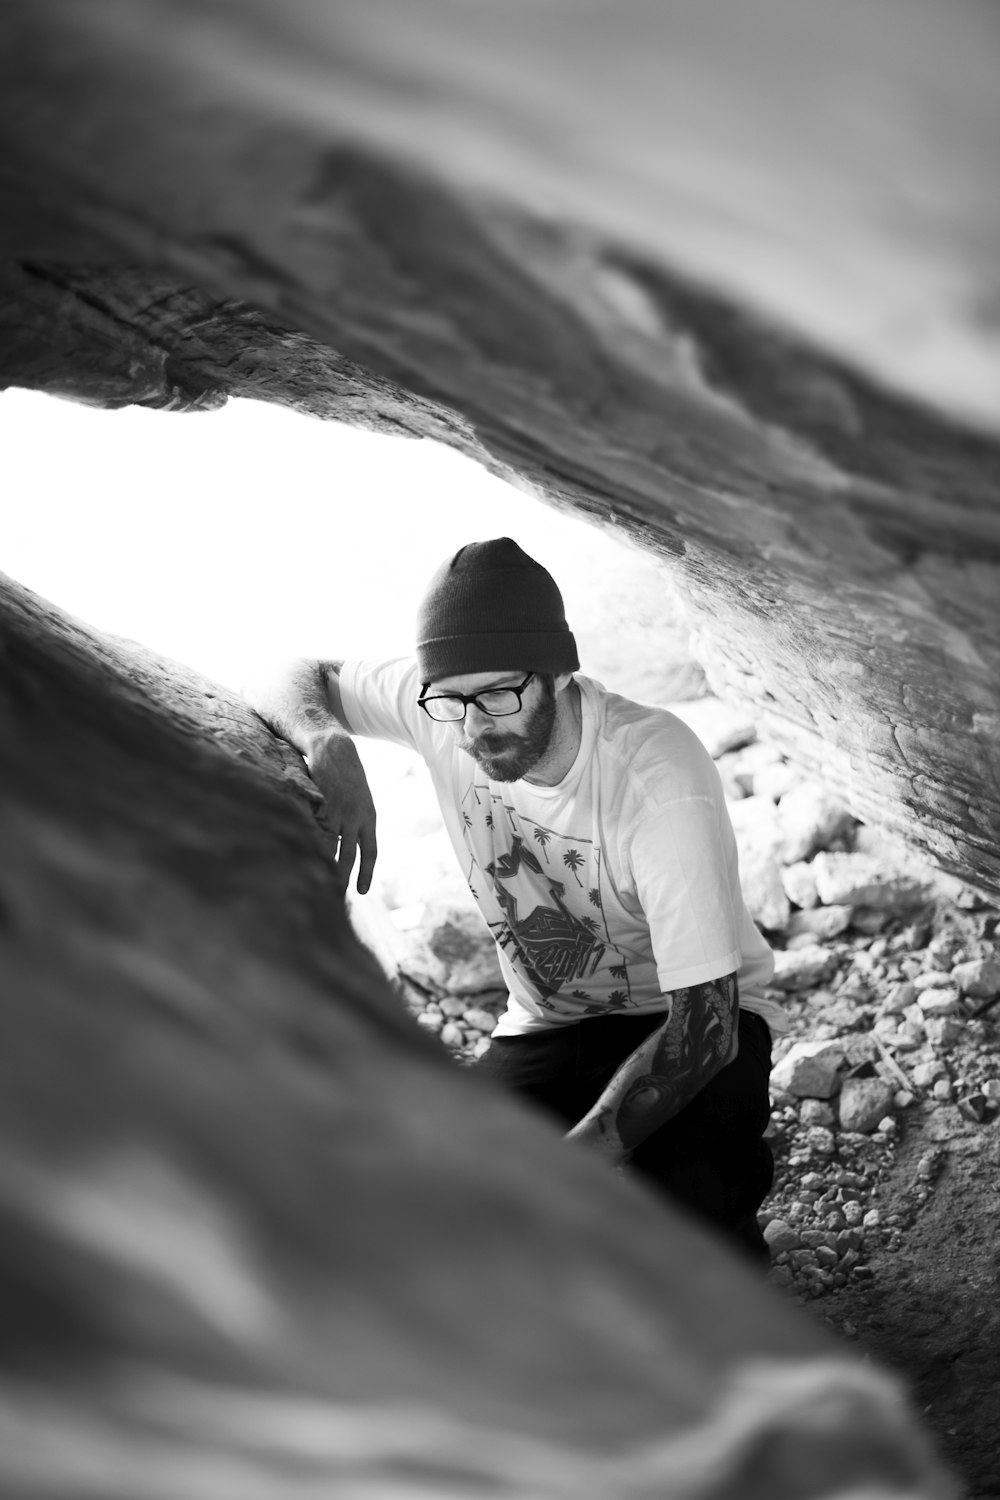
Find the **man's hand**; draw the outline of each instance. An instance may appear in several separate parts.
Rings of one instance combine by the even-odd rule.
[[[339,845],[336,866],[344,888],[348,888],[356,856],[361,850],[356,890],[363,895],[369,890],[377,854],[375,805],[361,760],[353,740],[340,728],[313,737],[305,759],[311,777],[324,798],[324,821]]]

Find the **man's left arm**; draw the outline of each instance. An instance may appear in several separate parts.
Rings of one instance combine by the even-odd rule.
[[[737,1042],[738,988],[736,972],[692,987],[672,991],[669,1018],[626,1059],[590,1111],[568,1133],[566,1139],[582,1141],[618,1164],[653,1132],[685,1107],[734,1055]]]

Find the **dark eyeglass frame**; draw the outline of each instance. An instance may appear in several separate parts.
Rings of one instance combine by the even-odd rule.
[[[464,722],[469,704],[473,704],[483,713],[491,717],[508,717],[520,712],[522,707],[522,696],[528,685],[537,674],[532,670],[518,686],[508,685],[480,690],[478,694],[466,695],[458,693],[445,693],[430,695],[423,695],[416,701],[434,722]],[[509,692],[514,693],[518,701],[515,709],[497,713],[480,702],[480,698],[496,692]],[[428,705],[442,699],[452,702],[459,701],[463,704],[462,714],[456,718],[446,719],[438,719],[432,714]]]

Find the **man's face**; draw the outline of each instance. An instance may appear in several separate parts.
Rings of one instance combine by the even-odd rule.
[[[549,680],[534,675],[523,693],[521,711],[513,715],[494,717],[482,712],[475,704],[467,704],[465,720],[451,725],[461,748],[474,758],[492,781],[513,782],[529,774],[549,747],[556,718],[555,694]],[[452,692],[469,695],[500,687],[518,686],[527,674],[523,669],[509,672],[492,672],[448,677],[434,682],[426,691],[441,694]]]

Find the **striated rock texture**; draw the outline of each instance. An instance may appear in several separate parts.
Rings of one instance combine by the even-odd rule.
[[[22,0],[5,7],[0,75],[0,380],[98,402],[197,410],[235,394],[285,402],[307,412],[452,443],[546,499],[622,529],[670,562],[718,689],[753,702],[767,732],[793,748],[859,816],[901,832],[947,869],[996,890],[1000,881],[1000,651],[998,647],[1000,350],[996,334],[1000,105],[994,85],[1000,22],[979,0],[879,0],[822,9],[786,0],[475,4],[453,0],[358,0],[344,5],[256,0]]]
[[[11,583],[0,595],[0,936],[4,1021],[0,1066],[3,1349],[0,1353],[0,1486],[4,1494],[118,1500],[333,1494],[400,1500],[429,1496],[721,1500],[904,1495],[925,1500],[954,1495],[887,1380],[821,1338],[712,1241],[458,1067],[413,1024],[349,929],[324,851],[322,826],[300,764],[240,703],[173,663],[86,630]]]

